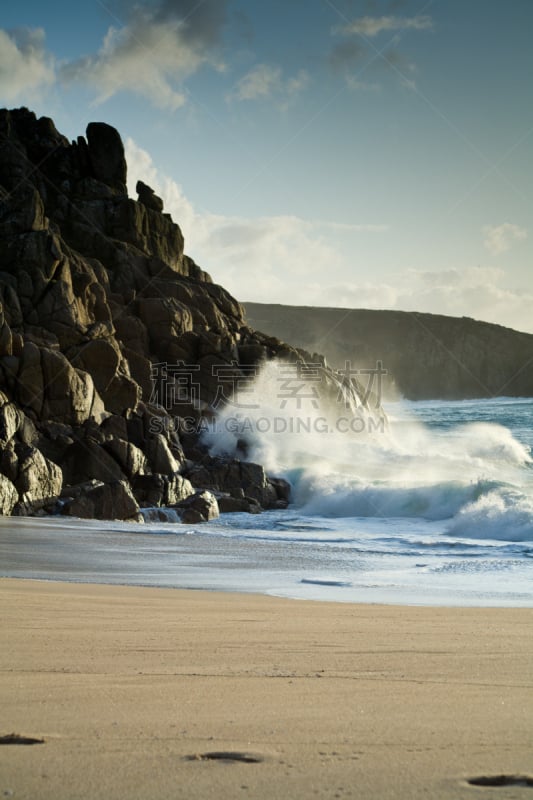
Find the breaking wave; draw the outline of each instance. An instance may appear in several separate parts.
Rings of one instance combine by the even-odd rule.
[[[421,423],[410,410],[415,404],[400,404],[386,419],[378,410],[361,406],[349,410],[341,398],[318,402],[311,391],[287,398],[287,366],[270,362],[262,371],[246,395],[246,405],[226,407],[220,416],[225,434],[207,438],[213,454],[229,453],[264,464],[269,473],[287,478],[292,484],[292,506],[302,514],[325,517],[376,518],[415,518],[447,521],[446,532],[453,536],[514,541],[533,541],[533,471],[530,447],[517,439],[506,426],[486,420],[490,415],[485,407],[480,421],[460,422],[439,427]]]

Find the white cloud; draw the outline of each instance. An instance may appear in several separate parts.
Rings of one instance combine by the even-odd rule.
[[[385,31],[424,30],[432,29],[433,25],[432,18],[428,15],[418,15],[413,17],[403,17],[389,16],[373,17],[367,16],[357,19],[351,23],[340,28],[340,32],[347,34],[355,34],[370,37],[374,37]]]
[[[397,308],[400,292],[399,287],[386,283],[380,284],[369,281],[348,281],[326,284],[313,282],[309,286],[307,298],[298,304],[347,308],[392,309]]]
[[[231,96],[237,100],[246,101],[268,96],[281,88],[281,67],[264,64],[258,64],[238,81]]]
[[[363,68],[371,74],[381,70],[385,67],[399,76],[402,85],[411,90],[416,90],[416,83],[409,75],[413,75],[417,70],[416,64],[398,49],[402,33],[411,30],[420,31],[433,29],[433,21],[429,15],[418,15],[413,17],[384,16],[378,17],[361,17],[348,24],[334,28],[332,34],[345,38],[335,44],[329,56],[329,63],[334,71],[344,73],[349,88],[356,91],[379,91],[382,87],[381,81],[361,80],[360,73],[350,74],[352,69],[365,58],[373,57]],[[378,51],[368,40],[384,32],[392,33],[388,49]]]
[[[316,220],[305,220],[296,216],[283,215],[253,219],[209,213],[199,213],[185,196],[180,186],[157,169],[148,153],[136,145],[132,139],[127,139],[125,146],[128,165],[128,187],[131,195],[135,196],[135,184],[139,179],[149,184],[164,201],[165,209],[182,228],[186,242],[186,252],[190,255],[220,283],[241,300],[262,298],[271,302],[287,300],[288,293],[301,297],[304,303],[308,282],[319,281],[326,268],[331,275],[346,268],[343,255],[336,245],[334,231],[357,236],[379,235],[387,231],[387,226],[378,224],[350,224]]]
[[[298,73],[294,76],[288,79],[286,83],[286,92],[290,95],[295,94],[303,90],[308,86],[309,82],[309,75],[307,71],[301,68]]]
[[[413,311],[458,317],[465,316],[507,326],[520,330],[533,332],[530,308],[533,303],[533,293],[506,287],[506,275],[505,271],[488,268],[473,267],[461,271],[454,269],[437,272],[430,271],[422,272],[411,270],[392,276],[385,282],[366,280],[357,281],[349,278],[328,283],[324,279],[324,274],[310,279],[299,292],[295,291],[289,275],[281,288],[275,287],[264,296],[256,291],[253,295],[246,295],[244,299],[260,302],[274,302],[327,307],[382,309]],[[335,276],[335,270],[327,269],[327,275]],[[336,278],[342,278],[342,272],[338,269]]]
[[[186,251],[221,284],[240,300],[354,308],[385,308],[472,317],[533,332],[531,313],[533,295],[530,290],[509,286],[506,271],[493,267],[474,267],[436,271],[409,270],[389,276],[387,280],[354,280],[352,261],[347,258],[339,243],[339,236],[385,236],[390,229],[384,224],[351,224],[317,220],[307,220],[294,216],[263,217],[255,219],[198,212],[187,198],[178,184],[158,170],[149,154],[128,138],[126,145],[130,193],[135,197],[134,189],[137,179],[145,181],[163,198],[166,210],[182,228],[186,241]],[[351,253],[361,238],[351,239]]]
[[[275,96],[288,98],[305,89],[309,82],[309,74],[303,69],[290,78],[284,78],[281,66],[266,64],[257,64],[236,83],[232,91],[228,96],[228,100],[248,101]]]
[[[313,224],[324,228],[336,231],[352,233],[383,233],[389,231],[389,226],[384,224],[354,223],[343,223],[319,220],[320,221],[313,221]]]
[[[433,271],[410,270],[409,274],[424,287],[442,289],[446,287],[453,291],[482,286],[495,284],[502,280],[505,276],[504,270],[498,268],[477,266],[459,270],[455,268],[451,268],[447,270]]]
[[[55,71],[54,58],[45,50],[45,32],[40,28],[21,28],[11,31],[0,29],[0,97],[2,102],[9,104],[16,102],[28,102],[34,99],[42,89],[52,85],[55,79]]]
[[[365,281],[360,282],[350,281],[326,285],[312,284],[306,302],[311,305],[334,306],[349,308],[391,309],[449,315],[457,317],[467,316],[521,330],[533,332],[531,309],[533,302],[533,292],[518,288],[508,288],[506,271],[492,268],[473,267],[462,270],[424,271],[410,270],[392,277],[385,283]]]
[[[174,110],[184,104],[186,99],[182,90],[176,88],[170,77],[175,76],[182,80],[200,65],[193,51],[189,54],[180,44],[179,25],[169,31],[162,25],[151,25],[143,32],[142,40],[137,38],[135,29],[110,29],[98,54],[81,59],[62,68],[61,75],[66,82],[81,81],[97,89],[96,104],[103,103],[118,92],[125,90],[133,91],[146,97],[159,107]]]
[[[456,316],[469,316],[521,330],[533,332],[531,309],[533,302],[533,293],[526,288],[509,286],[507,273],[503,270],[489,267],[472,267],[462,270],[453,269],[440,272],[420,272],[412,271],[406,283],[412,287],[411,297],[405,296],[401,298],[402,307],[408,310],[428,311]]]
[[[525,240],[528,235],[527,230],[515,224],[509,223],[504,223],[497,226],[486,226],[482,229],[485,235],[484,246],[491,254],[495,256],[509,250],[515,242]]]
[[[206,65],[221,72],[225,66],[216,55],[216,45],[219,31],[224,21],[225,0],[207,0],[187,12],[186,4],[175,0],[141,8],[135,5],[129,23],[121,28],[110,27],[99,52],[63,66],[59,74],[66,83],[85,82],[97,92],[96,104],[104,102],[120,91],[130,91],[144,96],[155,106],[165,109],[175,110],[186,102],[187,96],[183,88],[184,81]]]

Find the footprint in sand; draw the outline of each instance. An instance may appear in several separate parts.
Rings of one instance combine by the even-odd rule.
[[[44,743],[45,740],[42,738],[38,738],[26,736],[14,733],[12,733],[5,735],[0,735],[0,745],[31,745]]]
[[[241,763],[261,763],[264,759],[260,756],[248,753],[235,751],[214,751],[205,753],[187,756],[187,760],[198,761],[206,761],[210,760],[215,761],[220,761],[228,763],[238,762]]]
[[[474,786],[497,787],[506,787],[510,786],[525,787],[533,787],[533,776],[525,775],[511,775],[499,774],[501,775],[489,776],[481,776],[467,779],[467,784]]]

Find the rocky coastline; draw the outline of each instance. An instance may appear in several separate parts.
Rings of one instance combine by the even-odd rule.
[[[239,456],[212,456],[186,420],[212,419],[221,404],[229,400],[236,381],[246,380],[252,369],[270,358],[301,365],[315,357],[249,327],[242,306],[184,252],[184,235],[148,185],[137,182],[138,199],[128,197],[126,186],[127,167],[120,133],[102,121],[89,124],[86,134],[72,143],[58,132],[52,120],[25,109],[0,110],[0,515],[61,514],[84,518],[202,522],[226,511],[258,512],[289,505],[290,484],[246,459],[245,444]],[[326,386],[334,386],[339,378],[322,363]],[[356,383],[350,389],[358,404]]]

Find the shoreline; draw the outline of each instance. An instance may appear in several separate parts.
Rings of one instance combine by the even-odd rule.
[[[301,597],[285,594],[270,593],[256,589],[239,589],[234,587],[184,586],[158,585],[146,583],[110,582],[83,579],[50,577],[34,577],[0,574],[0,581],[11,581],[79,586],[88,586],[148,590],[175,592],[218,594],[223,596],[252,597],[284,601],[288,603],[328,604],[341,606],[372,607],[402,609],[417,608],[422,609],[463,610],[529,610],[533,612],[533,605],[505,604],[469,603],[421,602],[378,599],[367,600],[361,599],[354,600],[350,599],[343,600],[320,597]],[[344,588],[341,586],[317,581],[316,583],[327,588]],[[303,580],[301,584],[308,585],[315,582]]]
[[[533,608],[533,592],[530,579],[528,559],[518,554],[523,563],[519,565],[514,554],[517,546],[509,544],[501,555],[479,543],[473,555],[467,543],[452,554],[427,552],[392,555],[392,560],[380,562],[382,556],[364,555],[376,534],[373,522],[367,522],[361,538],[362,550],[322,546],[347,536],[337,520],[327,520],[328,531],[322,532],[320,520],[310,523],[317,525],[319,550],[295,539],[272,536],[261,527],[254,528],[255,521],[234,520],[236,536],[226,536],[224,526],[206,522],[201,528],[128,525],[124,523],[90,523],[52,518],[17,518],[15,523],[0,517],[1,576],[23,579],[67,580],[78,583],[98,582],[107,585],[137,586],[229,592],[328,602],[446,607],[499,608]],[[408,520],[403,522],[408,549],[412,531]],[[276,516],[269,518],[267,527],[276,528]],[[454,569],[441,569],[449,560]],[[264,512],[275,516],[288,512]],[[479,556],[485,568],[478,570]],[[377,550],[384,550],[377,539]]]
[[[386,797],[478,798],[480,789],[467,781],[477,777],[526,775],[531,769],[533,698],[533,645],[528,634],[533,625],[533,609],[378,605],[292,600],[253,594],[5,578],[0,579],[2,618],[0,629],[0,698],[3,708],[1,737],[12,733],[44,739],[44,744],[0,746],[0,793],[20,798],[107,798],[233,798]],[[516,786],[499,786],[498,798],[516,797]]]

